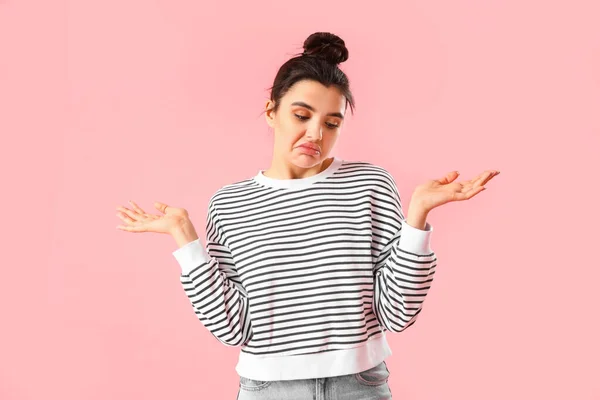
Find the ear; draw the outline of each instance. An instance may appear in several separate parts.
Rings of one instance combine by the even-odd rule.
[[[274,128],[274,124],[275,124],[274,118],[275,116],[273,111],[271,110],[274,105],[274,103],[270,100],[266,102],[265,109],[265,117],[268,124],[271,128]]]

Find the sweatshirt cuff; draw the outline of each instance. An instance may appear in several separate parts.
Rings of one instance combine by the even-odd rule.
[[[180,266],[183,274],[189,274],[194,269],[203,264],[206,264],[210,262],[211,258],[204,247],[200,239],[200,238],[190,242],[179,248],[172,253]]]
[[[430,246],[431,236],[433,229],[431,225],[427,222],[424,230],[418,229],[410,225],[404,219],[402,222],[402,229],[399,241],[399,246],[402,250],[420,255],[428,255],[432,253],[432,250]]]

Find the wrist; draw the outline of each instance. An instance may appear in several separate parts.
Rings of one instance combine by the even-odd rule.
[[[172,229],[170,233],[180,248],[193,241],[199,238],[191,221],[187,220],[183,220]]]
[[[428,214],[428,213],[432,210],[426,206],[427,202],[423,200],[423,198],[416,194],[413,194],[410,201],[409,206],[409,210],[413,209],[416,211],[415,212]]]
[[[424,230],[426,226],[426,222],[428,215],[429,211],[423,206],[419,203],[415,203],[411,202],[406,220],[406,223],[417,229]]]

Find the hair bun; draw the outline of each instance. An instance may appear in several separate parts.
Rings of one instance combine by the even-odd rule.
[[[305,40],[303,45],[304,51],[303,55],[313,56],[323,58],[328,62],[336,65],[342,63],[348,59],[349,54],[344,42],[341,38],[334,34],[326,32],[317,32],[312,34]]]

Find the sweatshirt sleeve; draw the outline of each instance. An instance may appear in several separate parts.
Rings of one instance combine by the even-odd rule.
[[[198,319],[219,341],[227,346],[244,346],[250,339],[252,333],[247,294],[239,280],[230,250],[225,244],[219,222],[219,218],[211,198],[208,211],[206,231],[207,237],[207,249],[203,247],[199,239],[190,242],[172,253],[181,267],[180,281]]]
[[[379,194],[382,206],[378,208],[377,223],[385,244],[379,255],[375,264],[374,275],[374,295],[373,308],[378,321],[384,329],[394,332],[401,332],[416,322],[418,315],[422,309],[425,298],[431,286],[437,263],[437,258],[430,246],[431,235],[433,230],[431,225],[427,222],[424,230],[413,227],[407,223],[404,216],[398,191],[392,176],[386,172],[384,181],[386,190]]]

